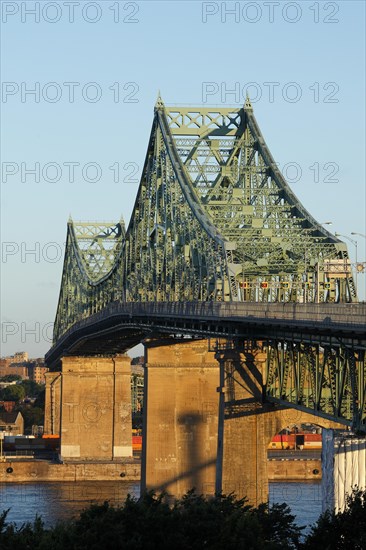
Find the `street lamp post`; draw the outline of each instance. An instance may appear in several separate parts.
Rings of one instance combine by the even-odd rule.
[[[356,259],[356,279],[361,271],[363,274],[364,270],[364,266],[365,266],[364,262],[363,262],[359,265],[357,261]],[[366,234],[365,234],[358,232],[351,232],[351,235],[356,235],[366,239]]]
[[[319,276],[320,278],[319,269],[319,262],[320,260],[319,255],[319,251],[318,253],[317,263],[316,282],[316,303],[318,303],[320,302],[319,293]],[[331,221],[325,221],[327,222],[322,222],[318,225],[324,226],[325,225],[332,225],[333,222]]]
[[[358,294],[358,278],[357,280],[358,274],[357,268],[358,258],[358,251],[357,249],[358,245],[357,240],[353,239],[350,237],[349,236],[338,233],[335,233],[336,238],[337,236],[345,238],[355,246],[355,251],[356,271],[356,277],[355,281],[356,293],[356,297]],[[352,232],[351,234],[357,234],[353,232]]]

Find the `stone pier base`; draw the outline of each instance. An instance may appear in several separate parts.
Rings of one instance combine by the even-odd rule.
[[[294,409],[281,407],[263,401],[263,376],[265,371],[266,353],[249,343],[241,350],[208,351],[208,341],[201,340],[169,343],[150,341],[146,346],[146,355],[143,453],[142,458],[142,489],[164,490],[177,498],[193,487],[200,494],[211,495],[218,491],[228,494],[234,492],[238,498],[247,497],[250,503],[255,506],[268,500],[268,469],[267,450],[272,437],[287,426],[310,422],[326,427],[334,423]]]
[[[144,430],[142,460],[142,489],[166,490],[169,494],[180,496],[194,487],[198,493],[207,495],[215,493],[218,416],[218,395],[217,390],[219,369],[212,353],[208,353],[207,341],[185,341],[171,345],[163,345],[152,342],[146,345],[147,360],[145,374]]]
[[[131,393],[130,382],[130,358],[125,355],[111,358],[87,357],[63,357],[62,362],[62,373],[48,373],[46,385],[46,408],[45,433],[60,435],[61,439],[60,457],[62,461],[116,461],[132,456]]]

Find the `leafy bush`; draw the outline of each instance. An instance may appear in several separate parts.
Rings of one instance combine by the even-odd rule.
[[[294,518],[285,504],[272,506],[262,505],[258,509],[248,505],[245,499],[237,500],[232,495],[226,496],[221,495],[207,499],[190,491],[181,499],[170,506],[164,494],[157,496],[151,492],[145,494],[138,500],[129,495],[121,508],[114,508],[106,502],[101,505],[93,505],[82,513],[78,519],[59,524],[49,530],[45,529],[39,517],[31,524],[26,524],[17,530],[13,524],[6,524],[6,511],[0,521],[0,547],[4,550],[21,550],[31,548],[35,550],[61,550],[65,548],[79,550],[114,550],[120,547],[126,550],[172,550],[201,550],[205,548],[212,550],[237,550],[250,548],[254,550],[284,550],[296,548],[302,530],[294,524]]]
[[[0,399],[6,401],[13,401],[17,402],[20,400],[24,399],[24,398],[26,394],[25,390],[23,386],[16,384],[18,385],[14,385],[8,386],[0,390]]]
[[[10,374],[6,375],[2,376],[4,377],[0,377],[0,381],[3,382],[9,382],[18,381],[22,379],[23,378],[19,375],[15,374]]]
[[[145,494],[139,499],[128,496],[123,506],[115,508],[106,502],[101,505],[93,505],[81,513],[80,517],[57,525],[47,530],[38,516],[32,524],[28,523],[17,529],[13,524],[6,524],[7,510],[0,517],[0,549],[5,550],[65,550],[114,550],[120,548],[124,550],[280,550],[364,550],[366,546],[366,493],[356,489],[347,500],[348,507],[345,512],[323,514],[304,541],[300,541],[302,528],[295,525],[295,518],[286,504],[260,505],[256,508],[249,505],[246,499],[237,499],[232,495],[222,495],[206,498],[191,491],[170,506],[166,495],[162,494],[158,496],[151,492]]]
[[[361,491],[356,486],[351,495],[347,495],[345,511],[336,513],[328,511],[321,515],[308,536],[305,543],[304,548],[314,550],[366,550],[366,491]]]

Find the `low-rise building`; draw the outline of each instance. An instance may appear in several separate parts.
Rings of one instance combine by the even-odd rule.
[[[24,379],[28,379],[39,384],[45,383],[44,375],[49,370],[45,365],[43,359],[39,358],[35,359],[29,359],[27,352],[19,352],[11,356],[0,359],[0,378],[7,375],[17,375]]]
[[[0,406],[2,406],[6,412],[11,412],[14,410],[16,403],[15,401],[0,401]]]
[[[20,411],[13,411],[11,412],[0,412],[0,431],[5,432],[9,434],[10,433],[13,435],[23,435],[24,431],[24,419]]]
[[[43,362],[39,362],[37,359],[33,364],[34,365],[30,365],[28,369],[28,373],[29,379],[39,384],[44,384],[45,382],[45,374],[49,369],[45,366]]]

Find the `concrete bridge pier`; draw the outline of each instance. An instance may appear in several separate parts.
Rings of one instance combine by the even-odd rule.
[[[268,490],[267,459],[267,446],[280,422],[272,416],[274,406],[262,405],[262,366],[267,357],[261,352],[250,350],[242,354],[229,350],[215,354],[208,351],[208,341],[181,341],[177,343],[147,342],[146,348],[145,396],[144,415],[144,444],[142,462],[142,489],[164,490],[178,498],[194,486],[199,494],[211,495],[218,491],[226,493],[234,492],[239,497],[247,496],[251,503],[256,504],[267,500]]]
[[[213,354],[208,352],[207,341],[184,340],[173,344],[171,340],[145,342],[145,382],[144,427],[141,489],[146,490],[154,489],[159,492],[164,490],[178,498],[194,486],[199,494],[212,495],[215,491],[219,393],[217,393],[219,369]]]
[[[292,408],[285,408],[263,401],[263,388],[267,355],[260,347],[247,342],[241,350],[225,349],[213,353],[209,351],[208,340],[188,341],[148,341],[145,346],[146,359],[145,380],[144,428],[141,489],[165,490],[174,497],[180,497],[193,486],[199,494],[210,495],[221,491],[226,494],[234,492],[238,498],[247,497],[251,505],[257,505],[268,500],[268,472],[267,449],[273,436],[287,426],[309,422],[317,423],[325,427],[337,427],[335,423]]]
[[[44,429],[44,434],[55,435],[60,435],[61,429],[61,372],[47,372],[45,375],[45,406]]]
[[[249,346],[245,353],[232,350],[217,351],[216,356],[225,381],[224,391],[223,432],[222,474],[220,487],[220,477],[217,482],[217,488],[227,494],[233,492],[240,498],[246,496],[251,504],[256,505],[268,499],[267,447],[275,429],[274,408],[262,403],[263,389],[262,371],[266,360],[266,355],[262,352]]]
[[[64,462],[77,461],[117,461],[132,455],[131,393],[130,382],[130,358],[126,356],[116,356],[111,358],[66,356],[62,358],[62,371],[57,373],[51,372],[46,375],[45,433],[60,435],[61,439],[60,457]]]
[[[268,498],[268,466],[267,451],[272,437],[283,429],[287,427],[304,423],[312,423],[327,427],[340,428],[340,424],[313,415],[293,408],[287,408],[269,403],[264,400],[264,389],[267,355],[266,351],[262,349],[260,343],[256,345],[250,342],[244,342],[241,350],[227,349],[215,352],[216,357],[220,365],[221,377],[225,379],[224,393],[225,397],[223,420],[223,443],[221,488],[225,495],[233,492],[239,497],[247,497],[250,503],[256,506],[262,502],[266,502]]]

